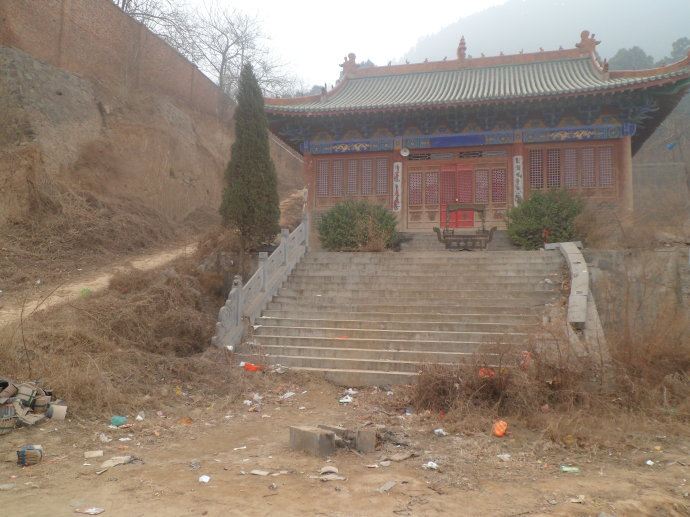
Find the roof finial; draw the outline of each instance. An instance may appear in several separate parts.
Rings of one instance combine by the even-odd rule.
[[[575,45],[582,51],[588,53],[596,51],[596,46],[601,42],[595,39],[595,34],[591,34],[591,37],[589,31],[585,30],[581,32],[581,41]]]
[[[607,59],[604,59],[604,61],[602,67],[604,72],[608,72],[609,70],[609,64]]]
[[[340,65],[343,69],[343,73],[346,75],[356,70],[358,66],[356,63],[356,57],[354,53],[350,53],[344,58],[344,62]]]
[[[463,35],[460,40],[457,50],[457,56],[458,60],[462,60],[466,59],[466,49],[467,51],[466,43],[464,35]]]

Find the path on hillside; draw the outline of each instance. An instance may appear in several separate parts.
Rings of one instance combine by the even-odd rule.
[[[24,304],[24,318],[28,317],[35,312],[63,304],[80,296],[85,288],[94,293],[100,292],[106,288],[114,274],[124,269],[133,268],[146,271],[162,266],[178,258],[190,255],[196,251],[197,243],[187,243],[187,244],[143,255],[107,265],[79,278],[71,279],[69,283],[60,286],[48,294],[38,294],[27,300]],[[5,326],[19,323],[22,312],[22,304],[9,302],[5,305],[0,306],[0,328]]]

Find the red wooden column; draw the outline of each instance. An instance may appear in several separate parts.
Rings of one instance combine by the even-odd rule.
[[[632,157],[631,136],[626,136],[621,141],[620,149],[621,199],[620,197],[621,205],[625,210],[633,212],[634,207],[634,191],[632,161]]]

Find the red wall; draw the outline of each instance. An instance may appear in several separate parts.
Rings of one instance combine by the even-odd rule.
[[[46,63],[65,69],[87,78],[116,93],[124,93],[131,89],[160,93],[183,100],[202,112],[217,115],[221,93],[217,86],[184,57],[145,27],[122,12],[109,0],[0,0],[0,45],[15,47]]]

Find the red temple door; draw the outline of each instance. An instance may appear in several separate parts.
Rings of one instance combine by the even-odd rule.
[[[473,170],[465,166],[447,165],[442,168],[441,173],[441,193],[440,218],[442,227],[459,228],[470,228],[474,226],[474,211],[470,210],[464,211],[457,211],[450,214],[450,218],[446,225],[446,209],[447,205],[457,203],[474,203],[474,177]]]

